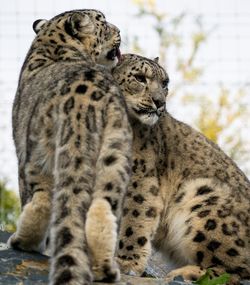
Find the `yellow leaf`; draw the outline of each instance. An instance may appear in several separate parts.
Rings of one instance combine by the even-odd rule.
[[[229,94],[226,94],[223,92],[220,97],[219,100],[219,105],[223,107],[226,106],[228,106],[229,101],[228,103],[228,97],[227,99],[228,95]]]
[[[192,38],[193,38],[193,41],[195,45],[196,45],[206,40],[206,35],[203,33],[198,33],[194,34]]]
[[[138,5],[139,6],[149,6],[150,8],[154,8],[156,4],[156,1],[154,0],[132,0],[134,4]]]

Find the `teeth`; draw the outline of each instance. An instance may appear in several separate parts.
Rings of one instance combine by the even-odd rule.
[[[155,115],[160,116],[159,112],[156,111],[158,110],[152,110],[142,109],[138,109],[138,110],[134,108],[133,108],[136,113],[141,114],[149,115],[150,116]]]

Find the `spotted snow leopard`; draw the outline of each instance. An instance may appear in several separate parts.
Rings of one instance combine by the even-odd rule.
[[[19,186],[22,210],[16,233],[11,236],[9,243],[12,247],[29,251],[42,249],[47,233],[50,233],[52,253],[50,271],[50,284],[56,285],[69,284],[91,284],[93,272],[96,280],[114,281],[119,279],[119,270],[114,260],[114,256],[117,234],[117,223],[120,219],[122,203],[131,172],[130,159],[132,134],[127,115],[125,103],[118,86],[114,81],[109,70],[116,64],[119,57],[120,34],[118,28],[107,22],[103,14],[95,10],[75,10],[60,14],[48,21],[39,19],[32,25],[37,34],[23,64],[13,108],[13,133],[18,161],[19,175]]]
[[[123,60],[113,69],[113,75],[120,86],[126,102],[133,131],[132,157],[133,161],[132,175],[125,201],[121,225],[118,258],[121,269],[125,272],[133,272],[140,275],[144,270],[151,252],[151,245],[168,255],[180,268],[168,273],[167,280],[171,279],[177,275],[182,275],[187,279],[197,279],[210,267],[216,275],[226,271],[232,274],[231,283],[238,284],[239,278],[250,278],[250,184],[248,179],[230,158],[215,144],[191,127],[177,120],[166,111],[165,102],[168,92],[168,76],[164,69],[156,62],[137,55],[128,54],[123,56]]]

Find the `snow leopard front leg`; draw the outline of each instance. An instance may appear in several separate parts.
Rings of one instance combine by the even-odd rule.
[[[121,227],[119,237],[118,262],[123,273],[140,275],[142,274],[147,264],[148,259],[151,253],[151,243],[159,223],[160,216],[163,206],[162,198],[159,189],[159,183],[153,163],[150,165],[152,161],[149,156],[148,164],[143,158],[138,157],[134,158],[132,170],[133,172],[132,177],[125,200],[122,219],[121,220]]]

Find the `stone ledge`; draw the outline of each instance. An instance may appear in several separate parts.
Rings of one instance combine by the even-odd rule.
[[[48,256],[37,253],[30,253],[11,249],[7,247],[6,241],[10,235],[9,233],[0,231],[0,285],[35,285],[39,284],[44,285],[48,283]],[[114,283],[117,285],[190,285],[190,283],[185,283],[180,275],[173,281],[166,283],[163,278],[171,268],[164,262],[158,254],[153,254],[146,271],[146,275],[152,278],[144,277],[136,277],[124,275],[123,274],[120,282]],[[94,285],[110,285],[110,283],[101,283],[95,282]],[[243,281],[241,285],[250,285],[250,281]]]
[[[43,255],[38,253],[30,253],[11,249],[7,247],[6,242],[10,235],[9,233],[0,231],[0,284],[6,285],[21,285],[44,284],[48,284],[48,256]],[[117,285],[162,285],[167,283],[162,279],[158,278],[160,277],[166,274],[166,267],[163,266],[157,270],[157,266],[155,265],[152,267],[149,266],[148,270],[148,274],[157,278],[143,278],[124,275],[123,274],[120,282],[114,283]],[[97,282],[93,284],[100,285],[105,285],[105,283],[99,283]]]

